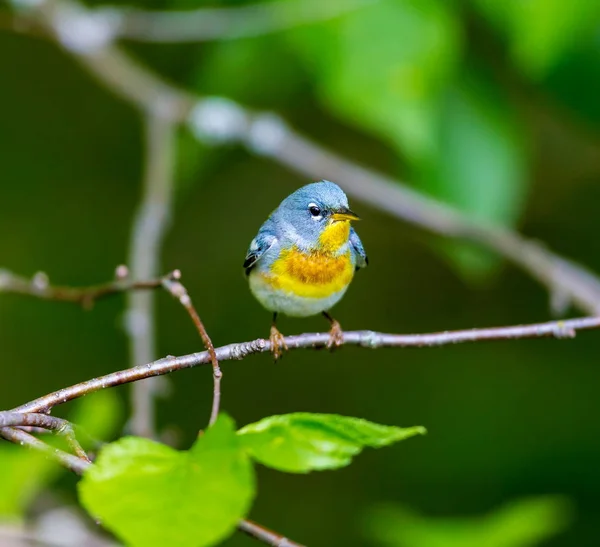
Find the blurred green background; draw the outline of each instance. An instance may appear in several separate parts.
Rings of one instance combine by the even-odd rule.
[[[597,226],[600,183],[600,3],[592,1],[523,0],[381,0],[331,20],[253,38],[197,44],[157,45],[127,44],[127,49],[168,79],[199,94],[227,96],[252,107],[277,111],[300,131],[342,155],[400,179],[483,220],[511,227],[600,272]],[[434,349],[373,351],[346,347],[335,353],[297,350],[275,365],[267,354],[224,364],[223,407],[240,426],[272,414],[300,411],[337,413],[387,424],[426,426],[430,434],[381,451],[367,451],[343,471],[296,476],[259,468],[259,494],[250,517],[307,545],[407,545],[537,545],[455,540],[460,520],[445,529],[441,544],[384,533],[391,523],[421,522],[414,514],[448,518],[483,515],[518,498],[558,494],[572,500],[574,520],[564,531],[542,543],[549,546],[596,546],[600,506],[600,423],[597,410],[599,337],[592,331],[572,341],[537,340],[488,343]],[[111,279],[116,265],[125,262],[132,217],[141,192],[143,129],[139,113],[93,81],[68,55],[48,41],[0,31],[0,265],[25,276],[43,269],[54,283],[84,285]],[[359,274],[335,313],[345,329],[422,332],[549,320],[549,292],[521,271],[495,257],[451,244],[351,199],[351,206],[365,219],[357,227],[372,264]],[[182,129],[179,134],[175,216],[162,253],[163,271],[178,268],[216,345],[267,336],[270,317],[250,295],[241,266],[247,246],[268,213],[290,192],[310,181],[235,146],[207,148]],[[93,311],[11,295],[0,296],[1,406],[7,409],[55,389],[129,366],[120,297],[98,303]],[[188,447],[209,412],[212,379],[206,367],[171,375],[171,395],[159,402],[160,427],[171,431],[179,447]],[[158,294],[159,353],[178,355],[202,350],[189,318],[168,295]],[[322,318],[282,319],[284,334],[326,329]],[[66,500],[74,499],[73,478],[65,476],[52,488]],[[148,2],[142,8],[197,8],[195,1]],[[524,520],[561,529],[565,513]],[[237,534],[226,545],[252,545],[254,541]],[[118,388],[126,403],[129,388]]]

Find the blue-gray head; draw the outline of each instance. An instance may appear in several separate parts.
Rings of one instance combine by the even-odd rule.
[[[288,232],[292,229],[294,233],[308,242],[317,243],[320,235],[329,227],[338,222],[346,224],[350,221],[360,219],[357,215],[350,210],[347,197],[341,188],[333,182],[327,181],[323,181],[305,185],[290,195],[283,201],[275,212],[276,221]]]

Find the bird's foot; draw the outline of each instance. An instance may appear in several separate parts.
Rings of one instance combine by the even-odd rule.
[[[336,320],[331,320],[331,328],[329,332],[329,339],[327,343],[327,347],[329,350],[333,350],[339,347],[343,344],[343,332],[340,323]]]
[[[273,326],[272,324],[270,332],[270,338],[271,352],[273,356],[275,362],[282,356],[284,352],[288,350],[284,337],[274,324]]]

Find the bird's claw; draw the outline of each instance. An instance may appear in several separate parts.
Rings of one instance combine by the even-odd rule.
[[[343,344],[343,332],[340,323],[336,320],[331,321],[331,328],[329,332],[329,339],[326,346],[329,350],[333,350],[339,347]]]
[[[272,324],[270,332],[270,342],[272,355],[275,362],[282,356],[284,352],[288,350],[284,337],[274,324],[273,326]]]

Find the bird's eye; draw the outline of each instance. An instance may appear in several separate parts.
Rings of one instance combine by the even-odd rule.
[[[315,204],[310,204],[309,206],[309,210],[310,214],[314,217],[319,217],[321,214],[321,209]]]

